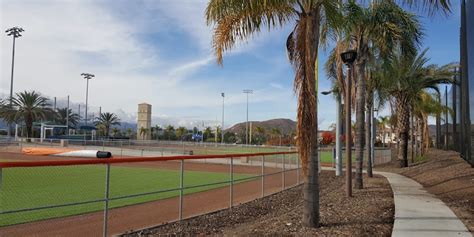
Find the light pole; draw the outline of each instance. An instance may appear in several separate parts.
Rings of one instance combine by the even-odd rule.
[[[221,134],[221,144],[224,144],[224,105],[225,97],[225,93],[222,92],[221,94],[222,98],[222,117]],[[217,132],[216,130],[216,134],[217,136]]]
[[[336,112],[336,150],[335,154],[336,168],[336,176],[341,176],[342,174],[342,144],[340,140],[341,134],[342,125],[341,122],[341,106],[342,108],[341,101],[341,97],[339,91],[334,90],[332,91],[326,91],[321,93],[324,95],[335,94],[336,96],[337,103]]]
[[[448,128],[448,110],[445,110],[445,142],[444,149],[447,150],[448,150],[449,141]],[[447,109],[448,107],[448,93],[447,86],[445,86],[445,105]]]
[[[22,37],[21,32],[25,31],[20,27],[13,27],[8,29],[4,32],[6,32],[8,36],[12,36],[13,40],[12,53],[11,75],[10,94],[10,107],[12,107],[13,89],[14,68],[15,48],[16,38]],[[8,129],[7,134],[9,138],[11,135],[11,125],[12,124],[8,123]]]
[[[96,76],[95,75],[88,73],[81,73],[81,77],[82,75],[86,81],[86,96],[85,113],[85,119],[84,117],[85,124],[87,127],[88,113],[88,90],[89,80]]]
[[[345,95],[345,100],[346,132],[346,190],[346,194],[348,197],[352,197],[352,155],[351,151],[352,147],[351,121],[351,88],[353,69],[352,71],[353,63],[357,57],[357,51],[353,50],[349,50],[344,52],[340,55],[342,60],[347,66],[347,78],[346,83],[347,83]]]
[[[244,89],[246,90],[243,90],[243,94],[244,92],[247,96],[247,101],[246,118],[246,143],[247,145],[250,144],[249,139],[249,129],[248,112],[248,106],[249,98],[249,94],[253,94],[253,90],[248,89]]]
[[[69,107],[70,101],[70,97],[68,94],[67,98],[67,102],[66,115],[66,120],[67,134],[69,137]]]
[[[372,125],[372,134],[373,134],[371,138],[371,144],[372,150],[371,148],[372,156],[371,154],[372,162],[371,161],[372,168],[375,164],[375,145],[377,130],[377,120],[375,114],[376,112],[378,115],[378,109],[376,108],[374,108],[372,112],[372,120],[373,118]],[[375,105],[374,102],[373,105]]]

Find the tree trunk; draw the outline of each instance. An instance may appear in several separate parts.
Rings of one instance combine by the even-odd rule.
[[[409,118],[410,116],[409,111],[409,107],[406,98],[402,97],[398,97],[396,102],[397,104],[397,123],[399,138],[399,150],[397,156],[401,168],[408,167],[408,147],[409,125]]]
[[[371,127],[372,121],[373,120],[371,111],[373,110],[372,98],[373,94],[371,91],[368,95],[366,102],[366,115],[365,128],[366,126],[365,135],[366,133],[365,140],[366,147],[365,151],[367,159],[367,173],[368,177],[373,177],[372,166],[372,154],[371,150],[373,149],[371,141],[372,137],[372,131]]]
[[[307,161],[305,175],[306,173],[305,182],[303,188],[303,200],[304,204],[303,217],[303,225],[310,227],[318,227],[320,222],[319,191],[318,153],[318,138],[317,133],[318,129],[317,114],[317,86],[315,65],[317,62],[318,44],[319,40],[320,10],[318,7],[311,10],[311,15],[300,18],[299,24],[305,24],[305,31],[304,40],[305,50],[304,54],[305,58],[304,67],[304,80],[299,90],[298,105],[298,145],[301,159],[306,157]]]
[[[363,58],[356,65],[358,70],[357,77],[357,83],[356,106],[356,126],[355,130],[356,134],[355,139],[356,140],[355,145],[356,164],[355,185],[356,189],[363,189],[363,160],[364,154],[365,132],[365,127],[364,129],[365,121],[365,95],[366,91],[365,74],[365,62]]]
[[[385,140],[386,133],[385,132],[385,125],[382,126],[384,126],[382,132],[382,142],[384,149],[386,147]]]
[[[29,139],[33,137],[33,118],[30,116],[25,116],[25,123],[27,131],[26,130],[27,134],[27,142],[32,141]]]
[[[415,138],[414,140],[415,134],[414,135],[415,127],[415,120],[413,110],[411,116],[411,134],[410,138],[411,142],[411,163],[414,163],[415,155]]]

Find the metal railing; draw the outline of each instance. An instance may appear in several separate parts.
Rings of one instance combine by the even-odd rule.
[[[300,164],[296,152],[264,152],[266,153],[148,157],[132,157],[105,159],[0,162],[0,236],[20,236],[32,231],[39,235],[67,235],[68,225],[79,226],[84,235],[99,235],[97,230],[101,229],[101,236],[126,232],[131,228],[135,230],[149,226],[177,220],[211,211],[215,211],[215,207],[205,211],[192,212],[186,209],[186,197],[209,194],[211,199],[216,197],[211,195],[211,191],[227,189],[229,197],[227,207],[231,208],[238,202],[234,199],[238,196],[239,202],[252,200],[300,184]],[[176,199],[178,203],[177,218],[170,217],[130,226],[113,225],[112,231],[110,221],[120,222],[117,216],[111,217],[111,212],[117,212],[128,209],[132,210],[156,201],[173,202]],[[172,181],[179,180],[178,187],[154,188],[133,192],[121,193],[119,183],[128,181],[123,177],[131,177],[127,172],[136,175],[148,172],[154,175],[142,177],[156,178],[156,172],[164,172],[162,167],[170,167]],[[236,196],[236,186],[240,190],[255,189],[256,192],[249,195]],[[196,181],[213,175],[219,177],[211,182],[200,183]],[[41,196],[37,193],[45,190],[36,190],[34,185],[47,188],[52,191]],[[94,179],[89,179],[88,175],[104,178],[103,185],[95,184],[101,182]],[[102,228],[97,227],[100,218],[96,215],[102,209]],[[246,163],[246,159],[260,157],[260,162]],[[83,218],[89,217],[96,221],[89,225]],[[148,179],[144,181],[159,184],[156,180]],[[78,215],[83,215],[82,219],[74,219]],[[148,170],[152,165],[158,168]],[[138,165],[139,171],[132,169]],[[192,209],[197,206],[191,206],[187,209]],[[147,210],[152,213],[158,210]],[[84,184],[85,180],[92,182]],[[188,174],[192,178],[185,178]],[[104,208],[99,208],[100,203]],[[190,203],[196,202],[190,199]],[[79,176],[76,180],[75,175]]]

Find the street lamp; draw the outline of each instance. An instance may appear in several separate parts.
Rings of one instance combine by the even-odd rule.
[[[7,36],[12,36],[13,40],[12,55],[11,74],[10,94],[10,107],[12,106],[13,90],[14,67],[15,50],[15,46],[16,38],[22,37],[21,32],[25,31],[20,27],[13,27],[6,30]],[[11,135],[11,125],[12,124],[8,123],[8,129],[7,134],[9,138]]]
[[[88,90],[89,80],[96,76],[95,75],[88,73],[81,73],[81,77],[82,75],[86,81],[86,97],[85,114],[85,124],[87,127],[88,113]]]
[[[372,149],[371,150],[372,156],[371,154],[372,162],[371,161],[372,168],[375,164],[375,144],[377,133],[377,120],[375,114],[376,112],[378,116],[378,109],[376,108],[374,108],[372,112],[372,120],[373,118],[372,125],[372,130],[371,145]]]
[[[221,144],[224,144],[224,105],[225,93],[222,92],[221,94],[222,98],[222,117],[221,134]],[[216,133],[217,135],[217,130]]]
[[[347,83],[345,95],[345,107],[346,125],[345,124],[346,137],[346,194],[348,197],[352,197],[352,155],[351,151],[352,147],[352,143],[351,138],[352,138],[351,129],[351,86],[353,70],[352,71],[353,63],[357,57],[357,51],[353,50],[349,50],[344,52],[340,55],[342,60],[347,66]]]
[[[339,91],[335,90],[331,90],[333,91],[328,91],[320,92],[324,95],[328,95],[334,93],[336,96],[337,103],[336,114],[336,150],[335,154],[336,166],[336,176],[341,176],[342,174],[342,145],[340,140],[341,134],[342,123],[341,122],[341,106],[342,108],[341,101],[341,97]]]
[[[246,143],[247,145],[250,144],[249,137],[249,129],[248,112],[248,108],[249,94],[253,94],[253,90],[248,89],[244,89],[246,90],[243,90],[243,93],[247,94],[247,110],[246,115],[247,113],[246,118],[247,116],[246,121]]]

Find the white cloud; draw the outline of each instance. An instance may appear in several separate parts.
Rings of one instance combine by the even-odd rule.
[[[168,1],[145,0],[141,1],[132,1],[48,0],[2,0],[0,4],[0,28],[4,30],[12,26],[20,26],[25,29],[24,36],[17,39],[14,91],[36,90],[50,97],[64,98],[69,94],[74,104],[85,101],[85,81],[79,75],[85,71],[97,75],[89,84],[89,99],[90,111],[97,111],[100,105],[103,111],[116,112],[125,121],[134,119],[137,104],[143,102],[151,103],[158,118],[172,120],[180,124],[192,124],[199,120],[212,121],[220,106],[219,93],[225,90],[228,97],[226,102],[230,107],[246,103],[240,88],[228,88],[226,84],[230,79],[209,81],[218,76],[208,75],[204,78],[194,77],[195,73],[206,67],[216,67],[210,47],[212,29],[205,24],[204,11],[207,1],[184,0]],[[163,45],[158,42],[142,39],[145,34],[166,34],[173,30],[180,30],[186,34],[195,50],[172,60],[162,55],[164,50],[178,45]],[[11,38],[2,35],[0,39],[1,52],[0,59],[0,93],[9,94],[11,57]],[[262,89],[261,93],[255,93],[251,100],[256,103],[268,101],[286,103],[288,96],[292,96],[291,90],[282,90],[276,93],[267,89]],[[252,51],[279,33],[263,33],[250,43],[239,43],[230,55]],[[208,113],[204,108],[196,117],[185,117],[177,115],[162,116],[165,111],[205,107],[213,113]],[[234,84],[241,79],[236,74]]]

